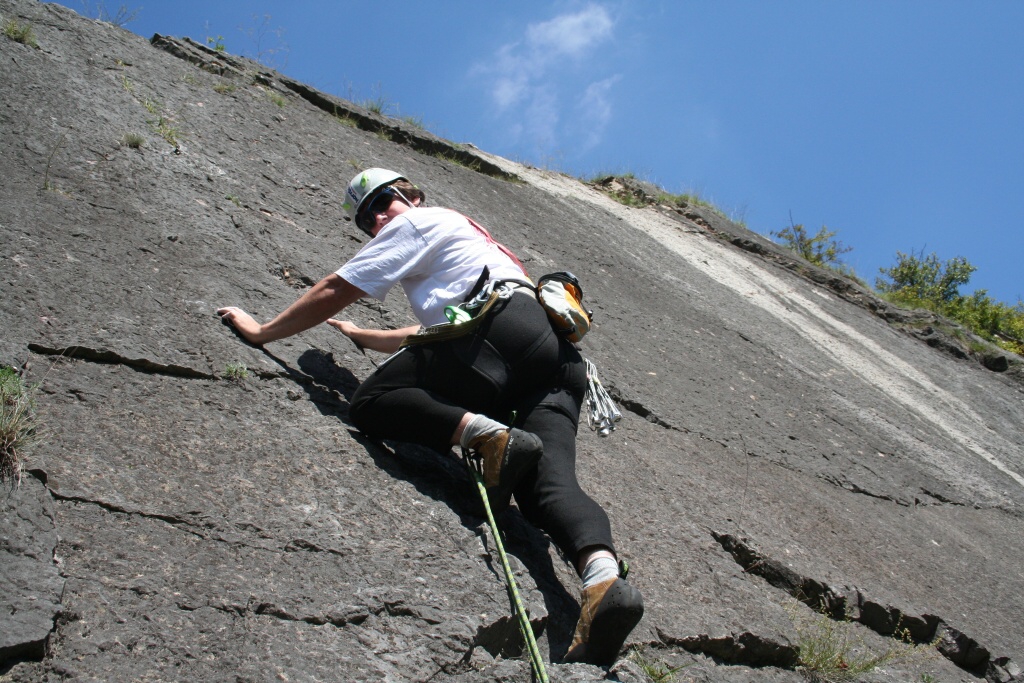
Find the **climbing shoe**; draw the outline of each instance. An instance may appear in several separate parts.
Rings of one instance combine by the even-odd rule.
[[[513,428],[484,436],[469,446],[471,450],[479,459],[479,465],[493,513],[497,514],[508,507],[513,491],[517,485],[539,461],[543,452],[543,445],[539,437],[531,433]]]
[[[572,644],[563,661],[567,663],[582,662],[608,667],[615,661],[627,637],[643,616],[644,611],[643,600],[639,591],[622,578],[614,578],[584,589],[581,598],[581,613]]]

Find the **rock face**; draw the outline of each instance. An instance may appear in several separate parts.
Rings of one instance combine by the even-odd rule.
[[[608,439],[581,428],[578,467],[585,486],[608,509],[619,546],[647,603],[647,614],[629,640],[633,653],[609,671],[583,665],[549,665],[552,681],[646,680],[647,673],[683,666],[677,681],[803,680],[801,646],[842,626],[863,651],[896,652],[861,680],[1020,681],[1024,601],[1024,396],[1017,357],[981,360],[938,323],[890,308],[850,281],[800,263],[765,240],[701,207],[627,206],[570,177],[529,168],[379,116],[251,63],[184,40],[141,37],[33,0],[0,0],[0,20],[32,25],[37,48],[0,35],[0,264],[0,359],[38,383],[36,418],[48,436],[30,456],[20,488],[4,488],[0,538],[0,676],[13,681],[87,680],[504,681],[530,678],[494,549],[463,468],[451,455],[365,439],[347,424],[347,398],[375,363],[326,326],[259,350],[242,343],[214,314],[217,306],[239,305],[265,320],[356,252],[366,238],[342,217],[343,186],[356,170],[370,165],[400,169],[424,189],[430,202],[473,215],[522,258],[533,275],[566,268],[580,275],[597,324],[584,345],[625,416]],[[556,663],[566,651],[578,613],[578,579],[549,543],[513,509],[499,520],[545,658]],[[399,291],[383,303],[362,300],[345,314],[361,325],[397,327],[414,321]],[[897,650],[891,634],[905,631],[919,650]],[[821,605],[840,622],[815,615]]]

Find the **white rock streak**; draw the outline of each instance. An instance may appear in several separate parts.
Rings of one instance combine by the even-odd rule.
[[[854,374],[944,433],[967,451],[976,455],[1024,488],[1024,476],[1009,467],[993,450],[1011,454],[1020,451],[1018,447],[984,425],[984,420],[970,406],[919,370],[822,308],[756,261],[714,240],[694,237],[678,231],[679,223],[655,211],[627,207],[571,178],[558,174],[530,168],[488,155],[491,160],[536,186],[555,195],[589,202],[617,216],[686,260],[689,264],[747,301],[771,314],[844,369]],[[955,454],[930,449],[929,456],[937,467],[964,471],[963,465],[952,463]],[[986,488],[981,479],[965,474],[977,486]],[[906,443],[906,435],[898,435]]]

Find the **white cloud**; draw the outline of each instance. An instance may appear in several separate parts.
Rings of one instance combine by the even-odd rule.
[[[512,106],[522,100],[526,93],[527,87],[527,78],[520,76],[518,77],[503,77],[497,79],[492,89],[492,96],[499,108],[503,110]]]
[[[587,132],[584,146],[587,150],[600,143],[605,129],[612,116],[612,105],[610,99],[612,87],[621,79],[621,75],[616,75],[591,83],[587,88],[579,104],[581,120],[587,123],[585,127]]]
[[[615,23],[605,6],[591,4],[579,11],[567,13],[527,26],[520,37],[499,47],[488,60],[475,66],[470,72],[473,77],[487,79],[487,90],[501,117],[504,134],[545,153],[562,143],[559,133],[566,133],[590,146],[598,143],[611,116],[610,92],[618,76],[592,81],[581,93],[580,70],[585,68],[590,79],[594,79],[594,56],[603,45],[614,37]],[[562,120],[577,123],[570,131],[558,131]],[[579,111],[571,110],[572,106],[579,106]]]
[[[535,90],[527,108],[524,112],[526,142],[535,148],[542,149],[550,148],[556,139],[556,132],[560,117],[556,94],[550,88],[540,87]]]
[[[523,38],[500,46],[488,62],[476,65],[471,71],[471,75],[490,79],[489,94],[500,112],[525,113],[537,111],[554,112],[557,118],[557,99],[551,90],[553,80],[567,65],[567,58],[576,63],[590,55],[600,44],[612,37],[614,22],[606,9],[599,5],[590,5],[578,12],[560,15],[549,20],[528,25]]]
[[[563,15],[545,22],[530,25],[527,29],[527,43],[540,54],[547,55],[549,59],[561,55],[567,55],[577,58],[581,57],[591,47],[611,36],[613,22],[605,8],[593,4],[580,13]]]

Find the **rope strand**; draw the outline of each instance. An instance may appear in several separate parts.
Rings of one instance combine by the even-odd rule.
[[[501,540],[498,527],[490,507],[485,485],[480,474],[470,462],[470,458],[467,453],[466,460],[470,470],[476,482],[505,575],[508,590],[513,599],[518,619],[519,627],[525,639],[530,656],[532,669],[536,679],[543,683],[549,683],[542,656],[533,633],[527,613],[521,599],[515,579]]]

